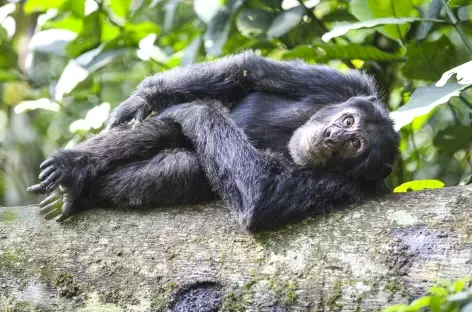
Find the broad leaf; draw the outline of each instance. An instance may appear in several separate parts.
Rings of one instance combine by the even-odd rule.
[[[54,102],[47,98],[42,98],[37,100],[23,101],[16,105],[14,109],[15,113],[19,114],[27,111],[39,109],[47,110],[57,112],[60,110],[60,105]]]
[[[361,21],[366,21],[380,18],[397,17],[408,17],[412,16],[412,12],[413,6],[411,0],[352,0],[351,3],[351,8],[353,15]],[[404,23],[398,23],[394,24],[390,23],[382,27],[380,30],[383,34],[394,39],[399,39],[403,38],[409,26]]]
[[[286,10],[278,14],[273,20],[270,26],[267,31],[267,38],[275,38],[280,37],[287,33],[301,22],[303,17],[305,13],[305,8],[301,6],[297,6],[288,10]]]
[[[442,0],[432,0],[428,7],[428,9],[424,17],[427,18],[434,19],[438,17],[440,12],[443,7],[443,3]],[[433,23],[429,21],[425,21],[421,22],[416,32],[416,39],[417,41],[421,41],[425,39],[431,30]]]
[[[357,44],[338,45],[336,44],[326,44],[320,43],[318,44],[299,46],[283,55],[284,59],[300,58],[308,62],[326,62],[333,59],[351,60],[356,59],[366,60],[389,61],[402,60],[405,58],[400,54],[393,54],[382,51],[372,46],[368,46]]]
[[[437,87],[433,85],[426,87],[420,87],[415,90],[408,103],[398,109],[398,110],[389,114],[395,123],[395,128],[398,132],[403,126],[410,124],[414,119],[416,117],[422,116],[428,113],[439,105],[447,102],[451,97],[459,95],[461,90],[466,86],[451,82],[441,87]]]
[[[101,12],[95,11],[90,14],[84,18],[84,26],[82,30],[77,37],[66,46],[65,50],[68,56],[72,57],[76,57],[80,55],[85,52],[97,47],[100,43],[102,21],[103,17]]]
[[[445,72],[442,76],[440,80],[436,83],[436,86],[440,87],[446,84],[446,83],[455,73],[458,83],[461,84],[467,85],[472,84],[472,61],[470,61]]]
[[[235,11],[243,4],[243,0],[228,0],[226,4],[224,9],[220,9],[215,16],[211,20],[208,25],[207,29],[204,35],[204,47],[208,56],[214,57],[221,55],[223,47],[227,40],[229,32],[231,28],[232,18]]]
[[[468,21],[472,20],[472,5],[468,5],[460,8],[459,9],[457,13],[459,20],[464,21]]]
[[[198,17],[203,21],[208,24],[217,14],[222,8],[222,1],[218,0],[194,0],[193,3],[194,10]]]
[[[345,35],[348,31],[356,29],[368,28],[372,28],[387,25],[399,25],[424,20],[419,18],[409,17],[403,18],[381,18],[369,20],[361,22],[343,25],[337,26],[330,31],[326,33],[322,36],[322,40],[326,42],[333,38]],[[434,22],[444,22],[437,20],[431,20]]]
[[[472,127],[463,125],[455,125],[447,128],[443,130],[439,131],[434,139],[434,145],[440,150],[449,154],[453,154],[459,150],[468,148],[468,147],[472,141]]]
[[[109,0],[109,4],[112,11],[117,15],[123,18],[127,15],[128,11],[130,6],[131,0]]]
[[[11,69],[5,70],[0,69],[0,82],[15,81],[20,80],[21,78],[21,76],[19,72],[15,70]]]
[[[34,34],[29,43],[28,48],[33,51],[44,53],[60,55],[65,55],[65,47],[73,40],[77,37],[77,33],[69,30],[63,29],[49,29],[47,30],[41,31]]]
[[[439,75],[452,67],[456,64],[455,47],[446,36],[442,36],[437,40],[433,42],[428,41],[416,42],[407,46],[407,54],[408,60],[402,70],[403,74],[407,77],[413,79],[434,81],[440,78]]]
[[[122,55],[128,51],[128,49],[120,49],[103,51],[103,46],[89,51],[70,61],[69,62],[63,71],[57,83],[55,90],[54,99],[57,101],[61,101],[64,95],[72,91],[77,85],[88,77],[93,72],[109,63],[117,57]]]
[[[236,26],[243,36],[250,38],[255,37],[262,37],[266,33],[274,18],[274,13],[265,10],[259,9],[242,9],[238,15],[236,19]]]
[[[427,189],[435,189],[444,187],[445,185],[444,183],[438,180],[414,180],[416,181],[412,181],[404,183],[399,186],[397,186],[394,190],[395,193],[405,192],[412,191],[417,191]]]
[[[67,1],[65,0],[29,0],[24,4],[24,9],[25,13],[42,12],[46,11],[49,9],[54,9],[52,8],[58,9]]]

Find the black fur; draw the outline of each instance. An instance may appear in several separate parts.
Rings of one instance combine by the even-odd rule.
[[[32,192],[42,193],[52,191],[60,184],[65,188],[67,205],[58,211],[51,206],[52,198],[42,202],[42,211],[48,219],[62,213],[61,221],[81,209],[106,205],[130,207],[154,206],[193,203],[220,197],[227,201],[241,224],[251,232],[273,227],[314,214],[326,212],[338,205],[358,201],[383,191],[383,180],[389,173],[397,155],[398,136],[394,131],[386,109],[379,101],[374,81],[368,76],[354,70],[344,74],[327,67],[310,65],[300,62],[278,62],[259,57],[249,52],[209,63],[192,65],[157,74],[143,81],[135,93],[112,113],[110,124],[113,129],[83,143],[72,149],[58,151],[42,165],[42,182],[30,188]],[[327,149],[323,142],[332,129],[339,129],[339,139],[348,140],[352,135],[365,138],[367,149],[351,157],[342,156],[339,149]],[[304,159],[315,157],[302,148],[300,139],[308,135],[319,157],[324,157],[322,166],[305,164]],[[341,116],[347,111],[355,113],[357,129],[343,129]],[[152,111],[163,111],[131,129],[123,124],[133,118],[141,121]],[[312,134],[309,129],[315,128],[318,133]]]

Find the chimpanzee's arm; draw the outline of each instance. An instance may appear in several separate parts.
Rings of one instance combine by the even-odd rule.
[[[108,126],[113,126],[136,118],[139,122],[153,111],[159,112],[168,106],[200,99],[217,99],[225,105],[230,106],[241,99],[251,91],[280,94],[288,98],[299,99],[309,96],[313,97],[313,101],[324,104],[341,102],[358,95],[376,95],[375,85],[371,78],[356,71],[343,74],[326,66],[308,65],[302,62],[294,61],[276,61],[258,56],[251,52],[246,52],[232,56],[223,58],[213,62],[196,64],[159,73],[145,79],[139,86],[133,95],[119,105],[112,114]]]
[[[230,205],[231,209],[238,217],[241,224],[250,231],[258,231],[274,227],[287,222],[332,209],[334,206],[360,200],[366,197],[363,186],[345,176],[320,169],[304,169],[288,164],[284,164],[261,153],[252,146],[242,131],[236,126],[232,120],[225,116],[219,110],[209,106],[192,103],[176,106],[163,112],[164,116],[173,120],[181,126],[183,132],[193,144],[200,163],[206,174],[210,184]]]

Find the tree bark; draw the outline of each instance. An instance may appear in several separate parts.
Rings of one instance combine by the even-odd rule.
[[[277,231],[252,235],[240,229],[223,204],[216,202],[198,206],[140,211],[90,210],[62,224],[41,220],[36,207],[0,208],[0,311],[167,311],[327,311],[372,311],[397,303],[404,303],[420,295],[438,278],[453,279],[470,276],[472,272],[472,187],[452,187],[438,190],[391,195],[285,227]]]

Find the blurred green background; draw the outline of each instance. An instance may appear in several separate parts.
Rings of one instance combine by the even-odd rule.
[[[174,67],[212,59],[247,49],[275,59],[300,58],[311,63],[324,63],[341,70],[357,68],[375,75],[384,97],[402,134],[401,157],[390,180],[392,186],[417,179],[438,179],[448,185],[469,184],[472,179],[472,72],[472,54],[472,6],[470,0],[308,0],[86,0],[44,0],[8,1],[0,0],[0,205],[10,206],[34,203],[38,199],[25,194],[25,188],[37,181],[39,163],[56,149],[74,144],[101,130],[111,110],[129,95],[139,82],[148,75]],[[443,79],[436,85],[446,71]]]

